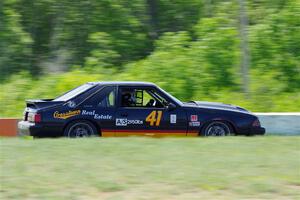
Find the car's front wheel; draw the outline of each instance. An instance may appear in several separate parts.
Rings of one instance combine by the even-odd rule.
[[[224,122],[218,121],[213,121],[215,122],[211,122],[204,127],[204,132],[203,130],[204,136],[225,136],[232,135],[230,134],[234,132],[232,130],[230,126],[230,125]]]
[[[73,138],[82,137],[86,137],[97,136],[97,129],[92,123],[88,121],[83,120],[81,121],[76,121],[71,123],[65,128],[64,135],[66,137]]]

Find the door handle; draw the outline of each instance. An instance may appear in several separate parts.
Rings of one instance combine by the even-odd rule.
[[[121,113],[120,115],[123,117],[127,117],[129,115],[126,113]]]

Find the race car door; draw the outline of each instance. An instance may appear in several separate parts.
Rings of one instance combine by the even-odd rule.
[[[116,126],[115,135],[118,136],[186,136],[186,115],[184,111],[179,107],[175,108],[175,104],[165,97],[158,91],[154,88],[150,87],[127,87],[123,86],[119,87],[118,94],[119,105],[116,111],[116,121],[115,128]],[[169,105],[171,102],[173,106],[171,110]]]

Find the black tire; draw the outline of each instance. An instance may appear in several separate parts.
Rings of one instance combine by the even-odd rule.
[[[79,121],[75,121],[68,124],[64,131],[64,136],[67,137],[71,138],[84,137],[100,136],[100,135],[97,130],[97,128],[90,122],[85,120],[81,120]]]
[[[233,135],[234,132],[231,126],[231,125],[226,122],[220,121],[213,121],[204,126],[202,133],[203,133],[203,136],[226,136]]]

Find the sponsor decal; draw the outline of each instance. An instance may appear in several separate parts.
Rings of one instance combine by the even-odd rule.
[[[195,127],[199,127],[200,126],[200,122],[198,121],[196,122],[189,122],[189,126]]]
[[[95,110],[92,111],[82,110],[82,114],[81,112],[82,115],[87,115],[94,116],[95,114]]]
[[[110,115],[104,115],[100,114],[102,115],[98,114],[95,114],[94,117],[94,119],[100,119],[111,120],[112,118],[112,116]]]
[[[136,125],[137,124],[143,124],[143,121],[141,120],[127,120],[127,124],[129,125],[132,124]]]
[[[95,111],[95,110],[90,111],[84,110],[83,109],[81,114],[84,115],[93,116],[94,118],[95,119],[99,119],[97,120],[101,119],[110,120],[112,119],[112,116],[110,115],[97,114]]]
[[[70,111],[63,113],[59,113],[59,111],[55,111],[53,114],[53,117],[59,119],[66,119],[80,114],[81,112],[81,110],[73,110],[75,111]]]
[[[129,120],[125,118],[117,118],[116,121],[116,126],[123,126],[132,125],[130,124],[136,125],[143,124],[143,121],[141,120]]]
[[[127,119],[122,119],[124,118],[120,119],[122,118],[117,118],[116,121],[116,126],[127,126]]]
[[[175,114],[171,114],[170,117],[170,123],[172,124],[176,124],[177,119],[177,115]]]
[[[190,121],[194,122],[198,121],[198,115],[191,115],[190,117]]]
[[[77,105],[76,104],[74,101],[70,101],[68,102],[67,103],[68,107],[73,108]]]

